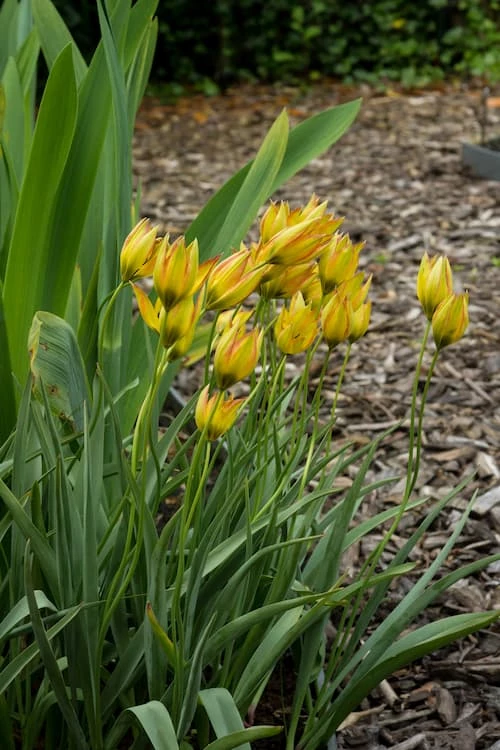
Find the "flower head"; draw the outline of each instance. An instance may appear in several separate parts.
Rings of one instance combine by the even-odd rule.
[[[240,250],[232,254],[215,265],[208,276],[205,304],[207,310],[225,310],[238,305],[256,289],[267,268],[262,265],[255,265],[252,253],[243,245]]]
[[[318,318],[310,303],[306,304],[300,290],[291,299],[289,308],[283,307],[275,323],[274,332],[278,346],[284,354],[295,354],[307,350],[316,337],[318,329]]]
[[[368,328],[371,314],[371,302],[369,301],[360,305],[357,309],[353,309],[351,317],[351,326],[348,338],[351,343],[352,343],[364,336]]]
[[[166,237],[162,242],[158,254],[154,270],[153,279],[156,292],[166,310],[174,306],[183,299],[194,294],[199,283],[199,277],[198,244],[196,239],[186,246],[185,239],[182,235],[171,245]]]
[[[263,336],[263,331],[256,328],[247,333],[237,326],[230,326],[221,336],[216,346],[214,358],[214,370],[216,382],[220,389],[226,389],[248,376],[254,369],[259,359]]]
[[[122,281],[127,282],[151,275],[153,273],[160,242],[157,238],[157,229],[153,227],[148,219],[142,219],[132,230],[124,241],[120,255],[120,270]]]
[[[305,285],[307,285],[313,278],[317,270],[317,265],[313,260],[312,262],[290,266],[282,265],[271,265],[264,276],[259,288],[259,292],[262,297],[267,300],[279,298],[290,298]]]
[[[330,239],[332,233],[342,220],[321,216],[306,219],[286,226],[266,242],[259,245],[259,257],[266,262],[278,264],[291,265],[307,263],[319,256]]]
[[[161,316],[160,335],[161,341],[163,346],[168,349],[181,339],[185,340],[189,333],[193,333],[200,315],[201,309],[201,299],[199,295],[195,303],[193,297],[186,297],[172,307]]]
[[[348,339],[351,329],[351,323],[353,311],[351,302],[346,296],[334,291],[321,311],[321,324],[323,337],[330,349],[334,348],[338,344]]]
[[[469,323],[468,307],[469,295],[467,292],[462,294],[452,294],[445,298],[437,307],[432,317],[432,327],[433,335],[437,348],[440,349],[457,341],[464,335]]]
[[[364,245],[363,242],[353,245],[348,234],[343,234],[336,233],[332,238],[321,254],[318,264],[319,268],[319,273],[324,293],[327,294],[340,284],[355,275],[358,264],[359,256],[360,252]]]
[[[209,396],[209,386],[207,385],[201,392],[198,399],[195,411],[195,419],[197,427],[201,430],[206,429],[206,433],[208,440],[212,441],[217,439],[230,429],[236,420],[239,411],[246,399],[245,398],[235,399],[231,396],[226,399],[222,391]]]
[[[430,257],[425,252],[419,268],[417,279],[417,295],[428,321],[432,319],[434,312],[440,303],[453,292],[452,272],[448,258],[444,256],[438,256]]]
[[[352,305],[353,310],[357,310],[366,300],[371,285],[372,277],[371,273],[365,281],[364,272],[359,272],[354,276],[341,283],[337,288],[337,290],[340,294],[348,297]]]

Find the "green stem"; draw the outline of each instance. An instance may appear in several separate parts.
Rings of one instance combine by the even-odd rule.
[[[334,421],[338,399],[340,392],[343,383],[348,362],[350,357],[352,346],[351,342],[348,342],[346,351],[337,383],[336,388],[334,399],[332,406],[331,416],[332,426]]]
[[[126,287],[128,282],[123,282],[123,280],[111,294],[105,311],[103,317],[99,333],[98,342],[98,361],[103,363],[104,343],[105,334],[107,329],[110,315],[115,302],[121,291]],[[105,304],[106,300],[102,303]]]
[[[426,405],[424,397],[420,408],[418,432],[415,429],[415,420],[417,409],[417,403],[418,389],[424,354],[426,349],[428,338],[431,328],[431,322],[428,321],[422,340],[413,383],[410,418],[409,442],[407,475],[402,504],[404,507],[409,498],[416,481],[417,476],[414,470],[415,439],[417,439],[417,453],[420,457],[420,449],[422,437],[421,431],[423,414],[423,407]],[[427,393],[429,376],[424,390],[425,396]],[[429,372],[432,376],[432,371],[435,363],[434,359]],[[418,472],[418,464],[416,467]],[[400,515],[397,521],[399,522]]]

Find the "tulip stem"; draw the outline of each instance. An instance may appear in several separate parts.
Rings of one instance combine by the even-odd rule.
[[[116,300],[121,291],[127,286],[128,282],[121,281],[114,291],[107,298],[108,302],[101,323],[98,339],[98,356],[101,367],[103,366],[104,346],[104,340],[106,331],[108,327],[109,318],[113,307]],[[106,305],[106,300],[102,303]]]
[[[423,415],[424,397],[419,412],[418,432],[415,428],[415,421],[417,410],[417,403],[418,389],[423,360],[432,323],[428,320],[424,333],[421,345],[413,383],[410,417],[409,442],[407,475],[404,494],[401,506],[404,507],[409,498],[417,477],[414,470],[414,462],[415,438],[417,438],[417,452],[419,458],[422,438],[421,432]],[[426,382],[427,388],[423,388],[426,395],[428,386]],[[430,371],[432,375],[433,364]],[[417,470],[419,465],[415,462]]]

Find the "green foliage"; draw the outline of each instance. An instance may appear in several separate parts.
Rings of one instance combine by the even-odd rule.
[[[320,748],[369,690],[398,667],[497,620],[500,612],[467,613],[409,630],[424,609],[459,579],[477,573],[500,556],[480,559],[440,577],[439,573],[468,519],[471,501],[442,549],[388,616],[380,617],[389,585],[414,569],[410,553],[458,490],[427,507],[419,525],[390,559],[388,544],[407,510],[415,511],[427,501],[411,498],[421,460],[423,412],[439,347],[420,393],[422,363],[433,321],[427,325],[416,370],[410,413],[408,473],[401,502],[370,518],[358,513],[366,497],[393,481],[370,482],[367,475],[382,437],[359,448],[334,444],[335,407],[353,343],[362,335],[354,315],[371,309],[359,274],[326,298],[294,296],[297,320],[291,328],[292,304],[278,315],[275,302],[262,295],[251,332],[233,318],[222,333],[214,326],[196,342],[205,346],[207,390],[219,368],[250,373],[262,352],[260,374],[252,374],[249,399],[236,399],[222,392],[208,400],[194,397],[159,431],[158,414],[175,372],[176,347],[153,338],[140,316],[133,320],[129,285],[157,252],[161,272],[176,247],[175,274],[155,274],[155,285],[186,279],[185,298],[200,313],[209,298],[207,287],[223,269],[218,298],[255,290],[265,273],[309,259],[320,275],[318,259],[340,245],[336,220],[315,197],[299,212],[273,203],[262,222],[268,236],[244,255],[244,276],[228,276],[226,256],[242,241],[263,203],[290,177],[339,139],[357,115],[359,100],[318,113],[290,131],[286,111],[276,119],[256,156],[214,195],[188,230],[189,245],[152,240],[150,248],[136,233],[129,235],[132,202],[131,143],[135,113],[148,77],[156,38],[155,0],[97,2],[100,41],[90,56],[82,54],[51,0],[7,0],[0,11],[0,347],[0,611],[5,613],[0,622],[0,736],[22,738],[22,748],[114,750],[122,745],[159,750],[230,750],[281,732],[281,727],[244,726],[243,718],[259,701],[276,665],[291,648],[297,659],[297,677],[286,742],[290,750],[299,738],[305,750]],[[311,397],[311,365],[321,340],[318,332],[335,296],[350,325],[337,325],[349,339],[331,412],[322,423],[320,402],[333,344],[327,347],[319,380]],[[282,4],[280,9],[313,61],[322,33],[303,8]],[[371,531],[384,527],[381,539],[354,580],[346,581],[342,555]],[[285,382],[285,346],[294,347],[310,334],[304,370],[292,383]],[[143,290],[141,313],[158,325],[160,335],[180,321],[175,303],[158,313]],[[49,72],[38,110],[34,109],[35,75],[40,49]],[[327,654],[324,629],[333,609],[340,619],[337,633]],[[293,56],[277,41],[272,58],[285,67],[293,64]],[[198,260],[222,255],[208,277],[199,278]],[[160,506],[171,496],[178,504],[164,524],[158,522]],[[122,248],[132,255],[128,276],[119,269]],[[395,6],[388,2],[378,22],[382,29]],[[212,344],[223,351],[209,371]],[[345,474],[355,477],[349,488],[335,484]],[[315,2],[310,13],[326,13],[326,3]],[[217,435],[209,433],[219,409]],[[256,282],[247,290],[246,274]]]
[[[155,81],[194,84],[208,93],[214,81],[222,87],[232,80],[250,79],[273,80],[300,79],[313,80],[322,75],[353,81],[362,80],[375,83],[392,80],[411,86],[442,79],[445,75],[478,76],[493,81],[500,80],[500,21],[498,0],[426,0],[416,3],[405,0],[380,0],[344,3],[339,0],[271,0],[223,0],[202,4],[189,0],[164,0],[159,7],[159,37],[154,66]],[[69,2],[58,0],[59,5],[83,40],[91,36],[92,2],[81,3],[80,19]]]

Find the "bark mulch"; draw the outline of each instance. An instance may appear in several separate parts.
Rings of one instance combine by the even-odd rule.
[[[357,241],[366,240],[361,263],[372,274],[372,322],[368,335],[354,347],[338,409],[338,435],[360,445],[403,420],[379,451],[370,477],[405,476],[410,390],[424,320],[415,296],[415,280],[422,253],[447,253],[454,268],[456,285],[470,290],[470,327],[463,341],[443,351],[430,389],[424,432],[424,456],[417,492],[439,499],[471,473],[475,476],[451,504],[414,555],[422,567],[430,562],[448,538],[468,499],[477,491],[477,504],[447,565],[447,570],[500,550],[500,182],[480,180],[462,168],[461,142],[479,139],[480,92],[464,86],[410,93],[353,91],[328,82],[312,89],[247,87],[230,90],[224,97],[189,97],[170,105],[147,99],[140,113],[135,138],[135,171],[142,184],[143,212],[172,235],[183,232],[216,188],[252,157],[273,120],[286,105],[293,123],[334,104],[362,95],[364,103],[356,123],[329,152],[308,166],[275,195],[297,205],[307,201],[313,191],[328,202],[331,210],[346,216],[344,228]],[[417,750],[427,748],[462,750],[500,750],[500,629],[498,625],[465,639],[395,674],[366,700],[339,734],[338,748]],[[496,563],[469,579],[452,587],[429,612],[427,618],[500,607],[500,563]],[[369,499],[364,512],[399,501],[399,484]],[[488,110],[488,134],[493,138],[500,133],[499,99],[491,98]],[[378,540],[375,534],[354,550],[345,564],[355,569]],[[198,373],[184,371],[177,387],[186,393],[196,388]],[[257,715],[256,720],[280,723],[281,696],[276,706],[269,702],[267,715]],[[325,396],[332,394],[340,365],[333,360]],[[409,513],[405,532],[409,534],[418,517]],[[259,747],[281,748],[280,742]],[[393,604],[402,591],[393,590]],[[412,586],[411,575],[401,585]]]

